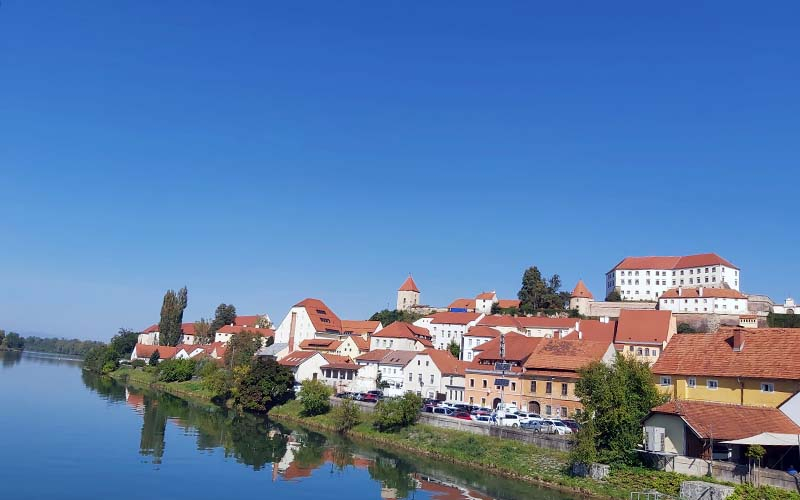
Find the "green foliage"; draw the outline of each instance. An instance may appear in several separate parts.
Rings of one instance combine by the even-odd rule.
[[[770,486],[762,486],[758,487],[748,484],[741,484],[736,486],[734,493],[727,497],[730,500],[751,500],[755,499],[760,500],[800,500],[800,493],[786,490]]]
[[[92,348],[105,345],[103,342],[74,339],[54,338],[43,338],[35,336],[24,337],[24,345],[25,349],[30,351],[52,353],[73,356],[84,357]],[[129,357],[130,352],[126,353]]]
[[[649,364],[619,355],[611,367],[599,362],[594,362],[580,371],[580,378],[576,385],[576,395],[580,398],[587,414],[593,415],[592,422],[596,429],[596,445],[600,462],[612,464],[636,464],[639,458],[634,450],[642,441],[641,422],[652,408],[665,402],[668,398],[655,387]]]
[[[160,345],[175,346],[179,344],[182,335],[182,331],[181,327],[183,319],[183,314],[188,302],[188,292],[185,286],[176,293],[172,289],[166,292],[163,300],[159,325],[159,341]]]
[[[12,349],[23,350],[25,347],[25,339],[18,334],[14,332],[4,333],[4,337],[0,346],[6,349]]]
[[[112,366],[111,371],[117,367],[118,358],[115,352],[109,347],[104,344],[102,344],[91,349],[85,356],[83,361],[83,365],[86,370],[96,373],[108,373],[108,368]]]
[[[455,341],[451,341],[447,348],[447,350],[457,359],[461,358],[460,357],[460,352],[461,350],[459,345]]]
[[[136,359],[131,362],[131,366],[134,368],[142,368],[146,366],[146,362],[144,360],[140,359]]]
[[[160,363],[158,369],[158,379],[163,382],[182,382],[190,380],[194,374],[196,361],[189,359],[168,359]]]
[[[226,347],[227,347],[224,357],[224,365],[230,369],[240,366],[250,365],[256,352],[261,346],[261,337],[259,333],[251,331],[244,331],[234,335],[232,335]]]
[[[409,311],[390,310],[384,309],[372,315],[369,320],[372,321],[380,321],[384,327],[396,321],[399,321],[408,323],[412,323],[423,317],[423,315]]]
[[[590,464],[598,461],[597,445],[597,431],[594,419],[588,412],[581,414],[580,420],[581,426],[576,434],[573,447],[570,453],[570,464]]]
[[[767,322],[769,327],[788,328],[800,328],[800,314],[781,314],[769,313],[767,317]]]
[[[324,414],[330,411],[330,398],[333,392],[329,386],[318,380],[307,380],[302,382],[300,390],[297,396],[303,408],[303,416],[312,416]]]
[[[520,301],[520,308],[523,312],[530,313],[539,309],[554,309],[563,310],[569,299],[567,292],[566,297],[559,290],[561,286],[560,276],[556,274],[549,278],[543,277],[539,269],[535,266],[526,269],[522,279],[522,286],[518,294]]]
[[[218,368],[217,370],[213,370],[204,368],[201,377],[202,387],[212,394],[212,398],[227,399],[231,392],[233,385],[233,378],[232,373],[228,370]]]
[[[195,341],[198,344],[209,344],[213,342],[214,336],[211,332],[211,324],[204,318],[202,318],[194,323]]]
[[[0,329],[0,347],[2,347],[4,339],[6,334],[4,330]]]
[[[696,331],[692,326],[687,323],[681,323],[677,325],[677,333],[696,333]]]
[[[242,366],[235,368],[234,372],[232,392],[235,406],[241,410],[259,412],[266,412],[272,407],[283,403],[293,398],[294,377],[291,371],[270,358],[264,359],[254,359],[249,366]]]
[[[335,407],[331,413],[336,431],[342,433],[347,431],[359,424],[362,420],[361,412],[357,404],[353,401],[349,399],[343,399],[339,405]]]
[[[129,358],[134,348],[138,341],[139,332],[132,331],[124,328],[120,328],[115,336],[113,336],[109,344],[109,346],[116,354],[118,358]]]
[[[234,305],[222,303],[216,308],[215,317],[210,326],[210,333],[212,336],[221,328],[226,325],[234,324],[236,316],[236,309]]]
[[[416,489],[417,485],[413,478],[413,473],[415,472],[410,464],[406,462],[382,456],[378,456],[368,467],[368,471],[372,479],[379,482],[387,488],[390,488],[396,491],[396,498],[413,498],[412,492]]]
[[[149,359],[149,366],[153,367],[157,367],[160,361],[160,354],[158,350],[155,350],[151,355]]]
[[[622,300],[621,294],[620,294],[618,290],[615,289],[606,296],[605,300],[609,302],[621,302]]]
[[[761,445],[755,444],[757,445],[750,445],[746,451],[745,456],[753,460],[760,460],[766,455],[766,451]]]
[[[422,403],[422,398],[414,393],[406,392],[402,397],[383,400],[378,402],[375,409],[374,418],[374,425],[377,430],[384,432],[396,430],[414,424],[417,420]]]
[[[376,388],[380,390],[386,389],[390,386],[389,382],[383,380],[381,371],[377,371],[376,382]]]

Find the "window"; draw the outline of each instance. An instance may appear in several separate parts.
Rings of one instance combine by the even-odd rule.
[[[645,356],[650,356],[650,350],[649,348],[645,348]]]
[[[774,391],[774,384],[772,383],[761,383],[761,391],[764,392],[769,393],[773,393]]]
[[[474,379],[470,379],[470,387],[473,388],[474,388]]]
[[[546,384],[546,388],[545,393],[548,394],[552,394],[552,382],[547,382]]]
[[[629,352],[633,352],[634,350],[634,346],[629,346]]]
[[[474,397],[470,397],[469,400],[469,404],[473,404],[474,402]]]
[[[641,356],[643,355],[643,351],[642,348],[637,348],[637,356]]]
[[[565,407],[561,407],[561,416],[562,418],[566,418],[568,416],[567,412],[567,408]]]
[[[568,392],[568,384],[564,383],[562,383],[561,386],[561,395],[563,396],[567,396]]]
[[[483,388],[487,388],[488,384],[487,386],[487,381],[488,380],[484,379],[482,381],[482,386]]]
[[[710,379],[708,379],[707,382],[707,388],[711,390],[716,390],[718,387],[718,380]]]
[[[481,406],[485,406],[486,404],[486,400],[485,398],[481,398]]]
[[[537,391],[537,384],[535,380],[530,382],[530,392],[532,393],[536,393]]]
[[[696,378],[694,377],[689,377],[687,380],[687,386],[692,389],[696,387]]]
[[[408,376],[409,382],[411,382],[413,381],[413,374],[411,373],[409,373],[409,378]]]
[[[546,405],[545,407],[545,411],[546,415],[552,415],[552,408],[550,405]]]
[[[671,385],[671,377],[669,376],[661,376],[660,381],[660,385],[663,386],[667,386]]]
[[[511,389],[512,391],[516,391],[516,382],[511,382]]]
[[[430,384],[433,384],[434,382],[434,376],[432,373],[430,376]]]
[[[659,354],[659,350],[654,348],[651,352],[653,356],[658,356]]]

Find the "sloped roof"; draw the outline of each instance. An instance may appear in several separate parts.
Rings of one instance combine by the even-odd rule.
[[[764,407],[754,407],[697,401],[673,400],[651,410],[651,414],[679,415],[699,438],[709,439],[712,437],[716,441],[741,439],[766,432],[793,434],[800,434],[800,428],[786,416],[783,412],[776,408]]]
[[[176,355],[178,351],[178,348],[170,346],[154,345],[146,345],[137,343],[135,347],[136,354],[138,358],[149,358],[158,350],[160,359],[170,359]]]
[[[432,315],[432,324],[452,324],[465,325],[472,321],[474,321],[480,317],[480,313],[470,312],[439,312]]]
[[[576,371],[594,361],[600,361],[608,351],[611,343],[588,341],[582,341],[546,338],[541,341],[535,350],[524,364],[526,370],[543,370]]]
[[[504,309],[515,308],[519,308],[521,300],[515,299],[499,299],[497,304],[499,308]]]
[[[520,362],[528,358],[542,339],[529,337],[514,332],[505,334],[504,338],[505,344],[505,356],[506,360]],[[501,359],[500,354],[500,338],[498,337],[472,349],[479,353],[475,359],[479,361],[484,360],[492,360]]]
[[[575,318],[553,318],[542,316],[532,316],[530,317],[517,317],[518,322],[522,327],[529,328],[546,328],[561,329],[575,327],[576,323],[579,320]]]
[[[672,315],[671,311],[665,310],[639,310],[621,309],[619,317],[616,336],[616,342],[621,343],[656,343],[660,344],[667,341],[670,330]]]
[[[147,334],[152,333],[159,332],[159,324],[154,324],[140,332]]]
[[[474,298],[477,300],[493,300],[497,297],[495,292],[484,292],[479,294]]]
[[[517,317],[504,315],[486,315],[479,320],[476,326],[499,327],[507,327],[522,330],[522,326]]]
[[[580,320],[578,323],[578,329],[571,332],[562,338],[569,340],[581,340],[603,342],[609,344],[614,342],[618,322],[613,320],[606,323],[596,320]],[[578,332],[582,333],[580,336]]]
[[[360,351],[369,351],[370,343],[369,339],[365,339],[357,335],[354,335],[350,337],[355,343],[357,347]]]
[[[797,347],[800,343],[800,329],[764,328],[760,329],[730,328],[722,328],[716,333],[694,334],[675,334],[652,368],[653,374],[722,377],[743,377],[763,379],[800,380],[800,351]],[[740,353],[733,350],[733,338],[736,333],[743,335],[744,344]]]
[[[352,360],[347,356],[343,356],[330,353],[321,353],[323,357],[327,362],[332,364],[337,363],[354,364]]]
[[[585,285],[583,281],[579,280],[572,292],[571,295],[572,298],[584,298],[593,299],[594,297]]]
[[[335,351],[342,343],[342,341],[331,339],[318,339],[307,339],[302,341],[299,345],[300,349],[307,350],[326,350]]]
[[[410,291],[419,293],[419,289],[411,276],[409,275],[407,279],[406,279],[398,290],[399,291]]]
[[[370,334],[379,329],[381,325],[381,321],[355,320],[341,320],[342,332],[348,334]]]
[[[431,340],[432,337],[426,328],[416,326],[406,322],[396,321],[372,335],[375,338],[401,338],[418,340],[422,339]]]
[[[387,349],[377,349],[365,353],[357,357],[356,356],[356,361],[373,362],[380,362],[390,351]]]
[[[241,326],[254,327],[258,321],[260,317],[259,315],[249,315],[247,316],[236,316],[234,322],[234,326]]]
[[[453,302],[448,305],[448,309],[474,309],[476,304],[475,303],[475,299],[460,298],[453,301]]]
[[[325,303],[318,299],[308,298],[298,303],[293,307],[303,307],[306,311],[313,325],[317,332],[338,333],[342,333],[342,324],[339,318]]]
[[[615,266],[612,270],[677,269],[683,269],[695,267],[722,265],[732,268],[739,269],[736,266],[714,253],[705,253],[686,256],[659,256],[637,257],[626,257]]]
[[[389,364],[403,366],[407,365],[418,353],[414,351],[389,350],[380,362],[382,364]]]
[[[458,375],[463,376],[466,363],[458,360],[448,351],[433,349],[428,348],[421,352],[421,354],[426,354],[431,357],[432,360],[443,375]]]
[[[499,331],[493,328],[485,326],[472,326],[467,332],[464,336],[479,337],[494,338],[499,337],[500,333]]]
[[[279,361],[280,364],[286,366],[298,366],[307,360],[317,355],[322,355],[318,352],[314,351],[295,351],[290,353]]]
[[[747,299],[745,295],[734,289],[720,288],[699,287],[695,288],[687,288],[673,288],[666,291],[660,296],[660,299],[683,299],[706,298],[718,298]],[[700,290],[702,288],[702,296]]]

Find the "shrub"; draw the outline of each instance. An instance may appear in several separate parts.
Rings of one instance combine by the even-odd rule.
[[[142,368],[147,365],[146,364],[144,360],[138,359],[136,359],[131,362],[131,366],[134,368]]]
[[[151,355],[149,359],[149,365],[154,367],[159,365],[160,359],[160,354],[158,350],[155,350]]]
[[[353,401],[345,398],[341,403],[332,410],[332,418],[337,432],[343,433],[351,429],[360,423],[362,419],[361,412],[357,404]]]
[[[233,378],[230,371],[222,369],[218,369],[202,376],[201,381],[202,387],[212,393],[214,398],[218,398],[227,399],[230,394],[233,384]]]
[[[241,410],[260,412],[265,412],[274,406],[282,404],[294,397],[294,377],[291,371],[270,358],[252,360],[249,366],[242,366],[234,368],[232,393],[235,406]]]
[[[302,412],[304,416],[312,416],[324,414],[330,411],[330,398],[333,392],[331,388],[318,380],[307,380],[302,382],[301,388],[298,394],[298,398],[303,408]]]
[[[114,370],[118,365],[117,357],[115,352],[107,346],[102,345],[92,348],[86,355],[83,362],[84,369],[97,373],[108,373]]]
[[[677,333],[696,333],[696,331],[690,324],[686,323],[681,323],[677,325]]]
[[[414,393],[408,392],[401,397],[378,402],[375,409],[375,420],[374,424],[376,429],[382,432],[396,430],[410,425],[416,422],[418,418],[420,409],[422,405],[422,398]]]
[[[190,380],[193,376],[196,362],[194,360],[186,359],[172,359],[163,361],[159,366],[159,370],[158,380],[165,382],[182,382]]]

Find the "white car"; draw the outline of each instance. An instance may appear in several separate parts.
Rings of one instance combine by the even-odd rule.
[[[530,412],[518,412],[517,415],[520,420],[520,424],[527,424],[532,421],[537,420],[543,420],[539,414]]]
[[[447,407],[441,406],[436,406],[438,407],[434,407],[432,413],[441,415],[450,416],[451,416],[456,412],[452,409]]]
[[[486,414],[479,414],[477,415],[471,415],[471,420],[475,422],[488,424],[492,423],[492,418],[490,415]]]
[[[496,414],[493,416],[493,420],[497,425],[518,428],[520,425],[520,420],[518,415],[511,413],[507,413],[503,416]]]
[[[496,412],[501,413],[505,412],[506,413],[512,413],[516,414],[519,411],[516,403],[512,402],[513,403],[499,403],[495,409]]]
[[[548,419],[543,421],[541,428],[542,432],[561,435],[572,434],[572,430],[565,424],[559,420],[555,419]]]

